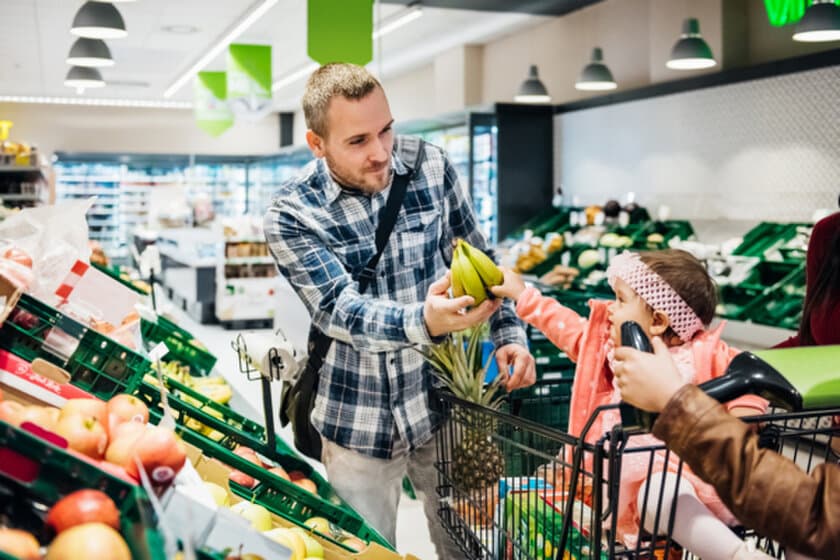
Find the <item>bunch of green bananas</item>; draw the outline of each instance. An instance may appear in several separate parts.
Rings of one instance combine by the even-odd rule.
[[[452,295],[457,298],[464,295],[468,295],[474,298],[476,307],[492,295],[487,288],[503,284],[503,273],[486,254],[472,246],[463,239],[456,239],[451,266],[451,273]]]

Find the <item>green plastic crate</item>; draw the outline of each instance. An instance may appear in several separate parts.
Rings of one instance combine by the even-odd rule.
[[[165,384],[169,390],[168,399],[170,407],[179,414],[178,423],[186,429],[190,429],[200,435],[213,439],[190,426],[193,420],[221,434],[217,442],[221,446],[232,451],[239,445],[247,446],[270,460],[278,460],[296,453],[279,437],[275,438],[275,448],[271,450],[268,446],[265,427],[237,413],[227,406],[213,401],[204,395],[171,378],[165,378]],[[139,384],[136,394],[154,411],[162,415],[161,395],[157,386],[144,381]]]
[[[31,531],[43,544],[49,537],[49,529],[43,524],[47,511],[38,508],[36,504],[50,506],[69,493],[84,488],[100,490],[111,497],[121,512],[121,533],[131,551],[133,560],[164,560],[163,540],[155,525],[152,509],[143,490],[136,486],[101,470],[94,465],[30,433],[0,421],[0,490],[6,498],[10,493],[11,499],[0,501],[0,516],[6,515],[15,527]]]
[[[31,296],[23,294],[15,309],[0,329],[0,347],[30,362],[39,357],[66,369],[72,378],[70,382],[106,401],[117,393],[133,393],[145,373],[151,371],[150,362],[138,353],[85,326],[55,309]],[[54,345],[59,336],[66,342],[68,350],[75,346],[69,356],[65,355]]]
[[[121,275],[121,269],[117,266],[105,266],[95,263],[91,263],[93,267],[130,289],[142,295],[146,296],[150,295],[150,290],[146,290],[140,287],[136,286],[133,282],[123,279]]]
[[[813,224],[803,223],[784,223],[762,222],[745,234],[742,242],[733,252],[733,254],[763,258],[770,251],[774,249],[779,249],[788,241],[795,237],[797,233],[796,228],[802,226],[810,226]],[[793,259],[794,260],[801,260],[801,258]]]
[[[141,318],[141,329],[143,340],[150,347],[162,342],[166,344],[170,357],[190,366],[191,371],[199,375],[209,375],[218,359],[207,350],[195,344],[195,338],[188,332],[166,318],[158,316],[157,322],[148,321]]]
[[[260,504],[275,514],[301,527],[306,520],[314,516],[323,517],[338,527],[368,542],[375,542],[391,550],[395,549],[357,513],[337,496],[331,486],[304,460],[292,455],[282,456],[276,461],[288,471],[299,470],[317,485],[319,494],[315,495],[235,454],[231,450],[199,433],[179,424],[175,431],[186,442],[201,450],[205,456],[216,459],[227,466],[245,473],[258,481],[256,488],[250,489],[232,481],[228,483],[231,491],[245,499]],[[153,423],[159,423],[161,414],[156,408],[149,412]],[[350,549],[326,535],[319,535],[346,549]]]

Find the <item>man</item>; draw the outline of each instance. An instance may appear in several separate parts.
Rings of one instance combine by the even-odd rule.
[[[265,218],[265,232],[280,272],[286,277],[309,310],[314,325],[335,340],[320,373],[318,393],[312,419],[323,440],[322,462],[336,491],[391,542],[395,542],[396,513],[403,475],[407,474],[423,501],[432,539],[441,558],[459,558],[464,556],[437,521],[435,454],[433,433],[440,423],[431,394],[433,374],[416,348],[436,342],[444,335],[490,320],[499,371],[513,371],[507,381],[508,391],[535,382],[535,362],[525,346],[525,333],[512,308],[495,299],[465,311],[474,301],[467,296],[450,300],[446,267],[451,258],[453,238],[462,237],[480,249],[487,249],[468,199],[443,151],[424,144],[425,158],[408,186],[400,214],[368,291],[360,295],[354,276],[376,252],[374,237],[380,210],[385,206],[393,175],[414,172],[401,150],[409,141],[395,137],[389,104],[380,83],[363,68],[349,64],[329,64],[316,71],[308,81],[303,100],[307,143],[318,160],[305,167],[300,176],[282,186]]]
[[[840,559],[840,466],[827,463],[818,465],[809,476],[789,459],[770,450],[758,448],[758,436],[744,423],[727,413],[723,407],[696,387],[685,383],[663,341],[655,337],[652,342],[654,354],[645,353],[626,347],[615,348],[616,382],[624,400],[642,409],[661,413],[654,424],[652,431],[700,477],[713,485],[721,498],[742,524],[787,546],[786,558],[802,558],[792,551],[822,559]]]

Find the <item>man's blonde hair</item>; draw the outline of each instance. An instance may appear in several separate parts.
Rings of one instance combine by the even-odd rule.
[[[362,99],[372,92],[377,87],[381,88],[380,82],[363,67],[348,63],[330,63],[321,67],[312,74],[307,82],[302,102],[305,120],[307,127],[321,137],[327,137],[327,113],[330,102],[334,97],[339,96],[352,100]]]

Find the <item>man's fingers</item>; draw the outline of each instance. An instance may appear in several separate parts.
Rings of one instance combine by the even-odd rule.
[[[429,294],[440,295],[446,294],[451,284],[450,279],[450,275],[448,271],[445,275],[431,284],[428,291]]]

